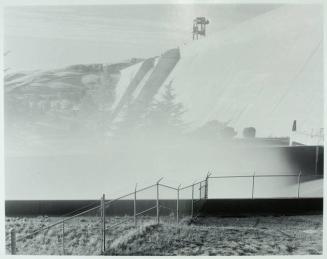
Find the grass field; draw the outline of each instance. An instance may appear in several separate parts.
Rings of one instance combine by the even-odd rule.
[[[107,230],[106,237],[107,255],[297,255],[322,254],[322,215],[309,215],[305,216],[277,216],[230,218],[200,217],[193,221],[183,220],[178,226],[172,217],[162,217],[162,223],[158,227],[152,217],[142,217],[138,219],[138,227],[134,228],[133,217],[111,217],[106,224],[111,226],[125,220],[125,223]],[[68,255],[72,254],[81,255],[100,255],[101,240],[100,221],[95,217],[79,217],[65,225],[64,248],[64,253]],[[49,230],[30,238],[17,242],[18,254],[62,254],[62,226],[59,225]],[[59,219],[52,217],[14,218],[6,217],[6,240],[9,245],[9,229],[15,228],[18,238],[31,232],[39,227],[45,226]]]

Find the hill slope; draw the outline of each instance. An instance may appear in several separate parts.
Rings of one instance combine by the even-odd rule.
[[[322,13],[317,5],[289,5],[278,8],[206,37],[175,49],[169,50],[159,57],[154,57],[143,60],[133,60],[123,63],[108,65],[79,65],[55,71],[41,71],[8,75],[5,79],[6,99],[8,106],[8,118],[17,118],[17,110],[29,110],[31,117],[49,110],[57,110],[55,117],[65,117],[62,128],[70,128],[67,122],[81,120],[83,116],[75,117],[73,110],[80,112],[84,109],[92,118],[105,118],[112,122],[126,117],[126,109],[136,122],[141,112],[145,112],[154,99],[160,100],[164,93],[166,85],[170,84],[176,95],[176,102],[180,102],[186,110],[182,118],[188,126],[187,131],[194,130],[215,119],[234,128],[240,137],[245,127],[255,127],[259,137],[281,137],[290,136],[293,120],[297,120],[298,130],[309,134],[318,133],[323,126],[323,102]],[[46,113],[44,118],[49,121],[50,113]],[[106,125],[108,131],[116,126]],[[81,128],[89,124],[82,122]],[[87,107],[82,105],[83,97]],[[11,107],[16,105],[25,107]]]
[[[298,5],[284,6],[244,22],[236,26],[208,36],[181,48],[181,59],[172,73],[167,79],[167,83],[171,81],[178,99],[185,107],[187,111],[184,115],[184,119],[194,128],[202,125],[211,120],[218,120],[235,127],[240,134],[244,127],[254,126],[259,136],[289,136],[293,120],[298,120],[298,125],[301,130],[307,131],[316,130],[323,127],[323,72],[322,43],[323,38],[322,21],[322,12],[319,6]]]

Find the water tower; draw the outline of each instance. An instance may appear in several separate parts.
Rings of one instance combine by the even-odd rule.
[[[195,38],[198,39],[198,35],[206,36],[206,25],[209,24],[209,20],[208,20],[204,17],[196,17],[193,21],[193,41]]]

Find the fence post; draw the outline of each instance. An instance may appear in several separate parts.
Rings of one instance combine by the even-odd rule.
[[[65,253],[64,238],[64,219],[62,222],[62,255],[66,254]]]
[[[301,177],[301,170],[299,171],[298,180],[298,190],[297,197],[300,198],[300,191]]]
[[[205,199],[209,198],[208,197],[208,180],[211,174],[212,173],[208,172],[206,177],[205,188]]]
[[[255,171],[252,177],[252,200],[254,197],[254,185]]]
[[[316,148],[315,157],[315,175],[317,175],[318,171],[318,166],[319,152],[319,147],[317,144]]]
[[[12,228],[10,231],[11,239],[11,254],[14,255],[16,254],[16,233],[15,229]]]
[[[194,184],[192,184],[192,192],[191,207],[191,216],[193,219],[194,213]]]
[[[157,220],[157,224],[159,224],[159,212],[160,214],[159,209],[159,182],[164,178],[161,178],[157,181],[156,185],[157,193],[156,202],[156,206],[157,216],[156,214]]]
[[[208,176],[206,177],[205,188],[205,193],[204,198],[207,199],[208,193]]]
[[[104,193],[101,199],[101,210],[102,226],[102,242],[101,249],[102,251],[100,252],[104,253],[105,251],[105,195]]]
[[[176,203],[177,201],[176,206],[176,215],[177,225],[179,222],[179,202],[180,190],[180,186],[182,185],[179,185],[177,189],[177,198]]]
[[[157,220],[157,224],[159,224],[159,184],[157,181],[157,190],[156,205],[156,210],[157,214],[156,216]]]
[[[136,198],[137,184],[135,185],[134,198],[134,226],[136,227],[137,226],[136,211]]]

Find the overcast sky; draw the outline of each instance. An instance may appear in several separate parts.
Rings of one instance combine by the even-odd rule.
[[[13,71],[55,68],[72,64],[101,63],[110,63],[134,57],[146,57],[159,55],[166,50],[180,45],[191,40],[192,21],[195,16],[206,16],[210,21],[208,33],[217,31],[272,9],[277,5],[227,5],[217,4],[215,5],[154,5],[76,6],[51,6],[9,7],[5,9],[5,51],[10,50],[10,54],[6,56],[5,65]]]

